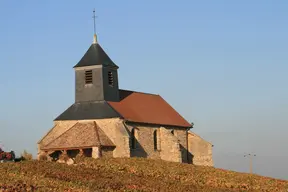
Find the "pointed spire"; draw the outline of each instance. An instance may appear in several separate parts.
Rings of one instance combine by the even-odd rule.
[[[110,58],[102,48],[99,43],[95,43],[97,44],[92,44],[81,59],[73,68],[88,66],[92,66],[99,65],[107,66],[115,68],[119,68]]]
[[[94,31],[93,44],[97,44],[97,40],[96,29],[96,18],[97,16],[95,14],[95,7],[93,11],[94,27]]]
[[[98,42],[96,32],[96,28],[95,19],[96,17],[95,12],[95,8],[93,12],[94,24],[94,29],[93,42],[92,44],[81,59],[73,68],[88,66],[101,65],[110,67],[118,69],[119,68],[110,58],[105,52],[102,48]]]

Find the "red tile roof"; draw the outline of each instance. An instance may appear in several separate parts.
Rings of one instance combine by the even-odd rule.
[[[150,94],[131,91],[125,90],[120,90],[120,102],[108,102],[123,118],[127,120],[132,122],[147,123],[152,124],[173,126],[182,127],[191,127],[191,124],[187,122],[184,118],[159,95]]]

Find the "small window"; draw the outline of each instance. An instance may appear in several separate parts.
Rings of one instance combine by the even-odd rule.
[[[174,129],[172,129],[171,132],[174,136]]]
[[[155,152],[158,148],[157,143],[157,131],[156,129],[153,133],[154,147]]]
[[[93,81],[91,80],[93,80],[92,75],[92,70],[88,70],[90,71],[85,71],[85,84],[92,84]]]
[[[131,131],[131,147],[132,149],[136,149],[136,139],[135,135],[135,131],[134,127]]]
[[[108,74],[108,81],[109,85],[113,87],[114,84],[113,79],[113,75],[111,71],[109,71]]]

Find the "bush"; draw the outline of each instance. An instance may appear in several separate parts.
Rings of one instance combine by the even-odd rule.
[[[33,155],[30,153],[28,153],[25,149],[24,152],[20,155],[26,160],[32,160],[33,159]]]
[[[65,154],[63,153],[59,156],[59,160],[61,160],[65,161],[65,162],[69,160],[71,158],[67,155],[69,154]]]
[[[74,161],[77,165],[77,163],[84,163],[86,158],[84,155],[79,153],[79,155],[78,153],[74,159]]]
[[[39,156],[39,160],[42,161],[47,161],[48,159],[46,154],[42,154],[40,155]]]

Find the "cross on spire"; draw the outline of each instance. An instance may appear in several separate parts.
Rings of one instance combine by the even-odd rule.
[[[95,14],[95,9],[94,7],[93,13],[93,17],[92,17],[94,21],[94,39],[93,43],[96,44],[97,42],[96,28],[96,20],[97,16]]]
[[[97,16],[95,14],[95,9],[94,7],[93,13],[93,17],[92,17],[94,20],[94,34],[96,34],[96,20]]]

